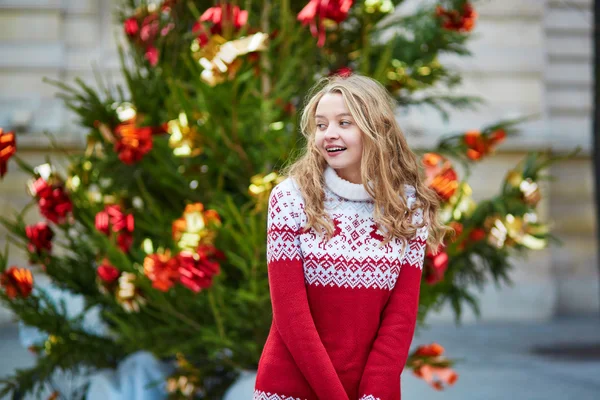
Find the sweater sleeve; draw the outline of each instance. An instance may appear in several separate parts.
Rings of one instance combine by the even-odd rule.
[[[282,339],[300,369],[319,399],[348,400],[348,397],[329,356],[319,336],[310,311],[305,284],[303,264],[299,235],[300,231],[299,204],[298,194],[292,188],[289,181],[284,181],[273,189],[269,197],[267,239],[267,256],[269,280],[274,324]]]
[[[380,326],[368,357],[359,387],[359,400],[400,400],[400,376],[407,359],[414,332],[417,316],[419,300],[420,286],[428,229],[426,225],[417,229],[415,237],[410,240],[401,261],[401,266],[398,278],[382,314]],[[414,213],[413,221],[422,219],[421,209]]]

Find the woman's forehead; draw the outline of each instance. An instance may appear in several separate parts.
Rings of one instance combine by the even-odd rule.
[[[345,115],[346,116],[352,116],[344,100],[342,95],[338,93],[326,93],[319,101],[316,108],[315,113],[315,118],[324,117],[337,117]]]

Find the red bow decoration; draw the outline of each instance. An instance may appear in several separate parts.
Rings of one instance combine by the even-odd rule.
[[[156,66],[158,62],[159,56],[159,52],[157,48],[153,46],[149,46],[144,54],[145,58],[146,58],[152,67]]]
[[[44,251],[50,252],[52,248],[52,240],[54,236],[54,233],[48,224],[44,222],[39,222],[34,225],[30,225],[26,226],[25,231],[26,235],[29,240],[27,247],[29,252],[37,254],[39,256]]]
[[[16,151],[16,143],[15,136],[13,132],[9,132],[5,133],[1,127],[0,130],[0,178],[4,177],[7,171],[7,164],[9,159]]]
[[[448,266],[449,262],[449,258],[447,253],[443,250],[443,246],[440,246],[437,253],[428,252],[425,257],[424,269],[425,279],[428,284],[432,285],[437,283],[443,280],[445,272]]]
[[[117,141],[115,143],[115,150],[118,154],[121,161],[126,164],[131,165],[141,160],[145,154],[149,152],[153,146],[152,136],[153,132],[153,128],[149,127],[137,127],[133,121],[128,121],[128,122],[120,124],[115,128],[115,133],[117,137]]]
[[[139,30],[139,24],[136,18],[134,17],[129,17],[131,18],[127,18],[124,22],[124,30],[126,34],[128,37],[132,37],[136,36]]]
[[[330,73],[329,76],[338,76],[344,78],[350,77],[353,73],[353,71],[350,67],[346,66],[344,66]]]
[[[179,263],[179,279],[180,283],[196,293],[211,286],[213,277],[220,272],[220,267],[218,260],[226,259],[223,253],[211,245],[200,245],[195,253],[188,251],[183,251],[178,255]]]
[[[164,292],[168,291],[172,287],[179,277],[178,266],[179,268],[178,258],[174,257],[172,258],[169,251],[168,251],[163,254],[153,254],[146,257],[143,262],[144,274],[153,282],[152,286],[157,289]]]
[[[144,49],[144,55],[152,67],[157,65],[159,57],[159,52],[155,45],[156,39],[159,33],[163,36],[167,35],[174,27],[174,23],[169,23],[161,29],[158,13],[152,12],[143,18],[140,25],[140,16],[133,16],[126,19],[123,24],[123,28],[127,37],[140,47]],[[168,10],[169,6],[165,9],[163,6],[163,10]]]
[[[33,277],[31,271],[24,268],[19,268],[12,266],[0,275],[0,286],[4,287],[6,294],[9,299],[13,299],[18,296],[18,297],[27,298],[30,294],[33,288]]]
[[[106,259],[103,259],[100,265],[97,270],[97,274],[100,280],[108,284],[113,282],[120,276],[120,271],[114,266]]]
[[[104,211],[97,213],[95,220],[95,225],[98,230],[108,235],[110,230],[114,232],[118,232],[125,230],[132,232],[134,228],[134,218],[132,214],[123,214],[119,205],[109,205],[105,207]]]
[[[108,236],[111,232],[117,234],[117,244],[122,251],[125,252],[129,251],[133,240],[132,233],[134,229],[134,216],[131,214],[124,214],[119,205],[107,205],[104,210],[97,213],[95,219],[95,225],[98,230]]]
[[[446,10],[439,5],[436,9],[436,13],[442,21],[442,25],[444,29],[462,32],[470,32],[474,27],[477,16],[478,16],[471,4],[467,2],[464,4],[462,13],[456,10]]]
[[[72,211],[72,203],[62,183],[49,184],[44,178],[41,177],[30,183],[30,191],[32,195],[38,198],[38,204],[41,214],[50,221],[59,224],[64,222],[68,213]]]
[[[486,135],[482,134],[480,131],[476,130],[467,131],[464,136],[463,140],[467,147],[467,151],[466,154],[468,158],[475,161],[480,159],[494,150],[495,146],[503,141],[506,136],[506,132],[502,129],[498,129]]]
[[[212,34],[221,34],[223,30],[223,25],[229,25],[233,24],[234,31],[240,30],[247,22],[248,18],[248,11],[244,10],[241,10],[239,6],[226,3],[219,6],[212,7],[206,10],[200,17],[200,22],[212,22],[213,24],[210,30]],[[195,25],[196,28],[199,25]]]
[[[428,365],[423,365],[415,370],[414,373],[416,376],[424,380],[429,384],[436,390],[444,390],[445,385],[450,386],[456,382],[458,378],[458,374],[450,368],[444,367],[436,367]]]
[[[210,30],[211,34],[222,34],[224,24],[229,25],[233,24],[234,31],[238,31],[240,29],[247,23],[248,17],[248,11],[239,9],[239,6],[233,6],[228,3],[220,6],[211,7],[204,12],[196,23],[192,26],[192,31],[197,34],[197,38],[200,46],[203,47],[209,42],[209,33],[201,22],[212,22],[213,24]]]
[[[304,25],[310,24],[310,30],[313,37],[318,37],[317,47],[323,47],[326,37],[325,19],[329,19],[339,23],[346,19],[349,11],[353,4],[353,0],[311,0],[300,12],[296,18]],[[317,15],[319,20],[317,25]]]
[[[435,342],[429,345],[419,346],[415,352],[411,355],[407,361],[407,366],[413,369],[413,373],[418,377],[424,380],[437,390],[443,390],[444,384],[448,385],[452,385],[457,381],[458,377],[457,373],[450,368],[452,363],[442,355],[444,352],[444,348]]]

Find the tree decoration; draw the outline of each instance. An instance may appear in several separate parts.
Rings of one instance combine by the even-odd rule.
[[[394,11],[394,3],[390,0],[364,0],[364,7],[366,12],[371,14],[378,13],[384,14],[388,14]]]
[[[250,36],[231,41],[227,41],[222,37],[216,34],[211,37],[206,45],[201,47],[197,40],[192,43],[191,48],[194,57],[203,68],[201,77],[209,86],[214,86],[225,81],[234,79],[237,72],[241,66],[242,62],[239,56],[258,51],[265,51],[268,38],[267,34],[259,32]]]
[[[179,372],[168,378],[166,384],[167,392],[172,396],[182,396],[185,398],[193,398],[198,395],[202,396],[205,392],[202,387],[202,383],[199,377],[201,372],[196,368],[187,360],[183,354],[179,353],[176,356],[176,361]]]
[[[445,271],[448,267],[449,259],[448,255],[443,249],[438,249],[437,253],[427,252],[425,259],[423,270],[424,270],[424,279],[428,284],[433,285],[443,280]]]
[[[352,75],[354,71],[350,67],[346,66],[343,66],[334,71],[330,73],[330,76],[334,76],[335,75],[343,77],[348,77]]]
[[[53,353],[54,351],[55,346],[62,344],[64,342],[62,338],[58,336],[54,335],[49,335],[44,344],[44,350],[47,356]]]
[[[284,178],[275,172],[272,172],[268,174],[258,174],[250,178],[251,184],[248,190],[250,195],[257,199],[257,205],[264,205],[267,201],[270,193],[273,188],[278,184],[284,180]]]
[[[215,230],[222,224],[218,213],[214,210],[205,210],[203,203],[195,203],[193,204],[188,204],[185,209],[182,217],[174,221],[172,225],[172,235],[179,248],[183,250],[195,250],[201,244],[209,244],[213,242],[216,234]]]
[[[326,39],[326,21],[332,21],[339,24],[347,18],[349,11],[353,4],[353,0],[311,0],[298,14],[297,19],[304,25],[310,25],[310,31],[313,37],[318,37],[317,47],[323,47]]]
[[[540,189],[537,183],[531,178],[526,178],[524,179],[521,172],[517,170],[511,170],[508,174],[505,180],[510,185],[520,191],[522,200],[527,204],[531,206],[536,206],[541,199],[542,198]]]
[[[27,247],[29,252],[36,255],[38,257],[45,253],[49,253],[52,249],[52,240],[54,236],[54,232],[46,222],[39,222],[37,224],[26,226],[25,233],[29,241]]]
[[[0,274],[0,285],[5,291],[6,296],[10,299],[13,299],[18,297],[23,298],[27,298],[31,294],[33,287],[33,277],[30,270],[23,268],[19,268],[15,266],[12,266]]]
[[[106,235],[111,237],[115,237],[119,248],[124,252],[128,252],[131,246],[133,240],[132,233],[134,230],[134,218],[133,214],[127,214],[123,213],[119,205],[107,205],[104,210],[97,213],[95,217],[95,225],[97,230]]]
[[[123,272],[118,279],[118,286],[116,292],[116,300],[126,312],[130,313],[135,312],[140,312],[142,307],[147,303],[146,299],[142,296],[141,290],[136,287],[137,275],[129,272]]]
[[[180,283],[194,292],[199,292],[203,289],[209,288],[212,284],[214,276],[218,274],[220,270],[220,266],[219,261],[225,260],[224,254],[212,245],[200,245],[195,252],[185,250],[179,253],[178,258],[179,269],[178,270]]]
[[[137,19],[134,17],[129,17],[131,18],[127,18],[124,22],[124,31],[126,35],[127,36],[131,38],[135,37],[138,34],[139,30],[139,25]]]
[[[472,197],[472,188],[465,181],[459,183],[457,189],[447,202],[443,203],[440,212],[440,217],[442,221],[449,223],[453,220],[459,221],[459,220],[472,214],[476,208],[476,204]]]
[[[426,153],[421,158],[422,162],[425,167],[426,179],[425,183],[437,193],[443,201],[447,201],[453,196],[457,189],[459,184],[458,180],[458,176],[451,164],[449,160],[438,154],[434,153]]]
[[[149,152],[153,147],[152,134],[152,127],[137,127],[134,122],[126,122],[118,125],[115,129],[115,135],[117,139],[115,143],[115,152],[117,152],[121,161],[126,164],[130,165],[139,162],[145,154]]]
[[[55,174],[49,164],[44,164],[35,168],[36,177],[28,182],[28,190],[31,195],[36,198],[39,208],[41,214],[50,221],[60,225],[65,222],[73,207],[71,200],[65,189],[64,184],[60,178]]]
[[[497,129],[488,134],[483,134],[477,130],[472,130],[465,133],[464,138],[464,142],[467,148],[466,154],[468,158],[475,161],[479,160],[484,156],[493,151],[496,145],[505,140],[506,132],[502,129]]]
[[[171,6],[161,6],[159,10],[152,2],[145,7],[138,8],[133,16],[126,18],[123,23],[123,28],[126,36],[134,46],[142,49],[144,57],[151,67],[157,66],[159,58],[159,51],[156,46],[158,38],[166,36],[174,27],[174,23],[170,19]]]
[[[4,132],[2,128],[0,128],[0,179],[3,178],[7,171],[7,165],[8,161],[11,157],[16,151],[16,143],[15,136],[13,132]]]
[[[446,10],[441,6],[437,6],[436,13],[440,19],[444,28],[448,30],[457,31],[462,33],[469,32],[474,28],[477,17],[478,16],[472,5],[468,2],[465,2],[462,7],[462,11],[451,9],[453,10]]]
[[[152,282],[152,287],[158,290],[165,292],[169,290],[176,282],[179,278],[179,266],[178,259],[174,257],[171,257],[171,253],[168,250],[161,254],[153,254],[145,257],[143,265],[144,273]]]
[[[546,227],[537,223],[537,216],[531,212],[521,217],[508,214],[503,218],[495,216],[491,216],[486,219],[484,226],[489,235],[489,240],[491,244],[498,248],[514,246],[516,244],[535,250],[543,249],[547,244],[547,240],[546,236],[548,232]]]
[[[416,376],[424,380],[437,390],[441,390],[448,386],[454,385],[458,378],[458,374],[449,367],[453,364],[443,356],[444,348],[435,342],[429,345],[419,346],[409,358],[406,365],[411,368]]]
[[[187,116],[184,112],[180,112],[178,118],[168,122],[167,127],[168,133],[170,134],[169,143],[170,147],[174,150],[174,155],[181,157],[195,157],[201,154],[203,150],[202,148],[201,137],[197,129],[189,124]]]
[[[217,34],[222,35],[223,31],[233,28],[232,31],[238,31],[247,23],[248,17],[248,11],[244,10],[241,10],[239,6],[228,3],[222,3],[221,5],[209,8],[203,13],[199,20],[199,22],[207,22],[211,23],[210,32],[213,34]],[[197,23],[195,31],[200,23]]]
[[[98,268],[97,273],[98,277],[103,284],[111,284],[117,280],[120,275],[120,271],[114,266],[110,263],[108,259],[104,258]]]

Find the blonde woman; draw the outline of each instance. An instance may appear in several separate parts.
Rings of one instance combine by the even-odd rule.
[[[304,399],[309,400],[400,400],[400,376],[407,358],[416,323],[421,275],[426,245],[436,250],[446,229],[437,221],[436,214],[439,206],[436,196],[421,180],[416,155],[410,150],[394,116],[394,101],[384,87],[373,79],[358,75],[323,79],[314,89],[302,113],[301,128],[307,140],[306,153],[287,170],[287,178],[273,189],[269,199],[267,253],[268,268],[273,314],[273,323],[259,363],[254,394],[254,400]]]

